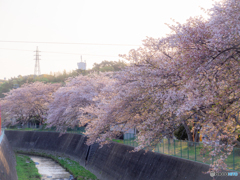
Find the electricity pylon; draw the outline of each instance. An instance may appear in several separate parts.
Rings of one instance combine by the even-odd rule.
[[[38,46],[36,50],[37,51],[33,51],[36,52],[36,56],[35,54],[36,57],[35,62],[34,75],[38,76],[41,75],[40,68],[40,64],[39,59],[40,61],[39,56],[40,56],[39,53],[41,51],[38,50]]]

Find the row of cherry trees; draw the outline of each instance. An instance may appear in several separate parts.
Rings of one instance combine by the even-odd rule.
[[[144,46],[136,50],[131,50],[128,55],[121,56],[129,61],[132,65],[115,75],[116,80],[112,85],[106,86],[102,92],[95,98],[101,102],[97,106],[87,107],[85,111],[94,115],[87,127],[88,143],[98,142],[104,144],[119,134],[119,130],[126,132],[130,128],[135,128],[139,131],[137,140],[139,145],[136,150],[155,145],[161,139],[165,136],[171,136],[177,127],[178,128],[182,123],[186,129],[189,139],[192,140],[191,133],[198,133],[197,129],[201,128],[201,133],[207,135],[206,143],[202,152],[211,151],[210,156],[214,156],[215,160],[210,169],[216,171],[226,168],[225,160],[231,152],[240,131],[239,109],[240,87],[240,14],[240,1],[234,0],[225,0],[214,5],[212,9],[206,11],[210,17],[206,20],[201,17],[189,18],[185,24],[176,23],[175,25],[169,25],[172,31],[172,33],[163,38],[156,39],[152,38],[147,38],[144,42]],[[187,125],[195,126],[191,132]]]
[[[97,73],[95,74],[90,74],[86,76],[80,75],[76,77],[72,78],[68,78],[63,86],[59,83],[49,83],[37,82],[28,84],[28,82],[19,88],[13,89],[9,92],[5,93],[5,97],[1,99],[1,103],[2,111],[5,116],[4,120],[6,125],[10,123],[22,123],[24,124],[34,119],[38,121],[42,124],[47,124],[47,128],[48,127],[56,126],[59,131],[65,131],[69,127],[73,127],[87,124],[87,119],[83,117],[91,117],[91,115],[84,111],[84,108],[96,105],[100,101],[95,101],[95,97],[99,94],[101,90],[109,84],[114,81],[113,79],[108,76],[112,75],[108,73],[102,74]],[[84,119],[85,124],[81,123],[82,122],[82,117]]]
[[[11,117],[17,117],[22,120],[26,120],[30,117],[37,115],[46,121],[48,127],[56,126],[58,130],[65,131],[67,127],[78,125],[82,126],[87,124],[86,133],[88,137],[88,145],[97,142],[103,145],[119,135],[120,131],[125,132],[133,128],[138,129],[138,146],[135,150],[139,150],[145,147],[153,146],[164,137],[171,137],[174,131],[181,125],[185,127],[189,140],[193,140],[192,134],[198,134],[198,129],[208,137],[202,153],[207,150],[211,151],[210,156],[216,156],[215,160],[210,169],[216,171],[226,168],[225,160],[231,152],[239,133],[240,127],[240,122],[238,118],[240,91],[240,60],[239,56],[240,50],[240,1],[234,0],[225,0],[214,5],[212,9],[206,11],[210,17],[206,20],[201,17],[189,18],[185,24],[168,25],[172,33],[161,39],[148,38],[143,41],[143,47],[130,51],[128,55],[120,56],[131,62],[129,66],[118,72],[103,74],[92,74],[68,79],[63,87],[57,84],[46,84],[40,83],[28,84],[20,88],[10,91],[2,101],[3,111]],[[195,127],[192,130],[188,129],[190,125]]]

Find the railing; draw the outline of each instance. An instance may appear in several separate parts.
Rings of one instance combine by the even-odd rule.
[[[1,142],[4,136],[4,129],[2,127],[0,137],[0,145],[1,143]]]
[[[194,161],[199,162],[206,164],[210,164],[214,162],[214,156],[209,156],[207,152],[204,156],[200,151],[203,147],[203,143],[193,142],[174,139],[167,139],[165,138],[160,141],[162,142],[157,143],[155,147],[148,150],[169,155],[178,157]],[[237,171],[240,172],[240,148],[235,148],[234,146],[232,153],[230,154],[225,162],[227,165],[229,170]],[[137,142],[135,141],[136,139],[134,134],[126,133],[128,134],[124,134],[124,138],[123,142],[125,145],[129,145],[135,147],[137,146]]]

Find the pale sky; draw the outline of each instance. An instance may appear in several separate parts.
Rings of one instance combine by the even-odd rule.
[[[1,41],[18,41],[41,42],[87,43],[104,44],[118,44],[141,45],[146,36],[155,38],[162,37],[171,31],[164,23],[173,24],[171,18],[183,24],[190,16],[204,15],[200,7],[207,9],[211,8],[213,3],[211,0],[112,0],[0,0],[0,75],[0,79],[9,78],[20,75],[26,75],[33,74],[35,64],[34,57],[34,51],[38,45],[41,57],[40,66],[42,74],[49,74],[51,70],[53,72],[66,70],[69,71],[77,68],[77,62],[80,62],[80,54],[87,63],[87,69],[92,68],[93,63],[99,63],[104,60],[119,60],[118,54],[126,54],[130,49],[139,47],[137,46],[117,46],[72,44],[59,44],[2,42]],[[48,52],[74,53],[72,54],[47,53]]]

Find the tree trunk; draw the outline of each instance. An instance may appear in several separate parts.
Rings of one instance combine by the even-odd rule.
[[[236,143],[239,148],[240,146],[240,142],[238,140],[234,140],[236,141],[233,141],[233,143]]]
[[[199,128],[198,130],[199,126],[200,125],[196,125],[194,129],[194,142],[199,142],[200,137],[199,134],[199,130],[198,132]]]
[[[192,133],[191,132],[188,126],[185,121],[184,119],[182,122],[182,123],[186,131],[188,137],[188,141],[193,141]]]

